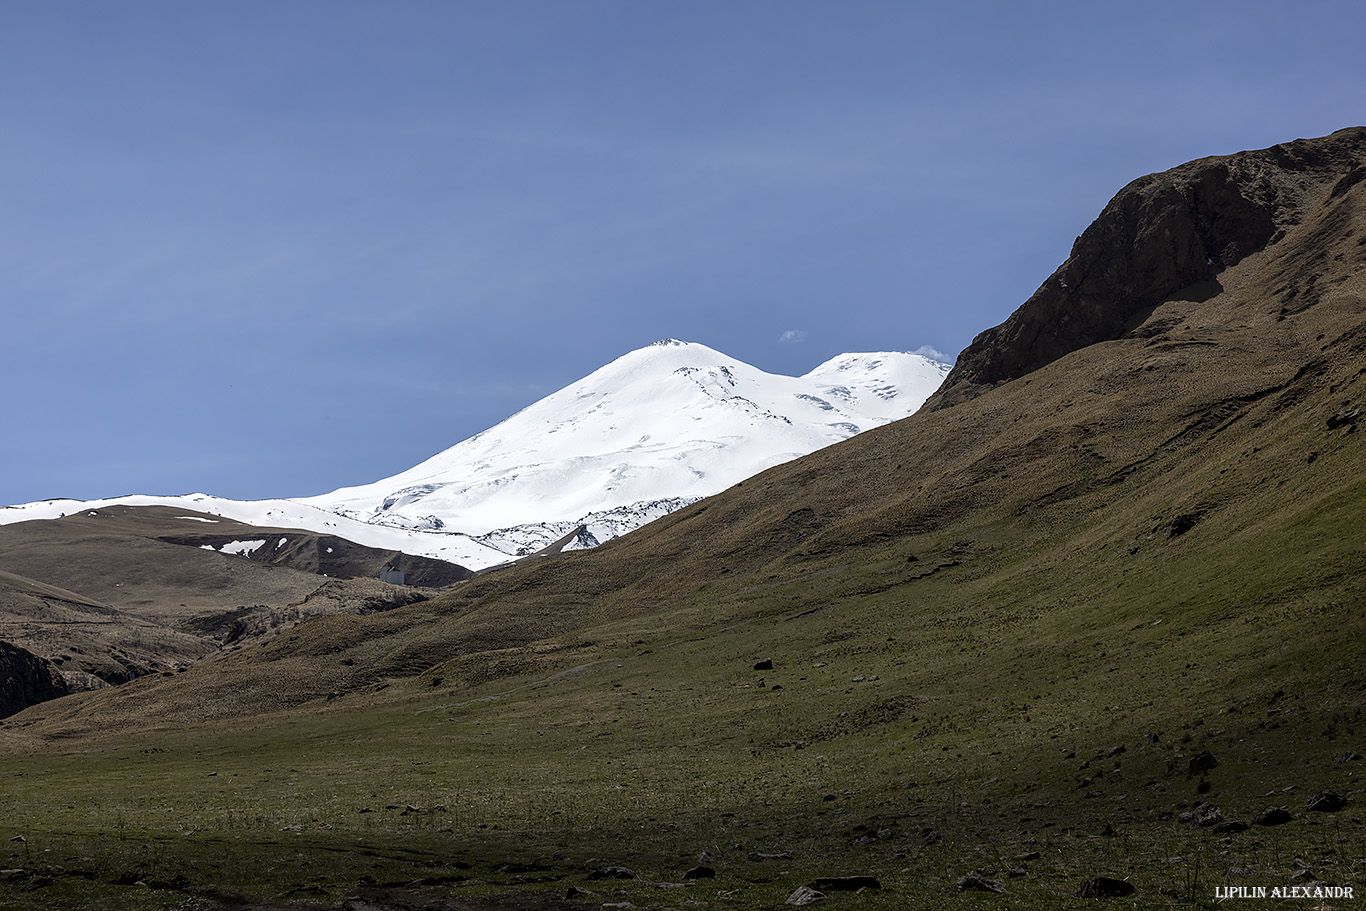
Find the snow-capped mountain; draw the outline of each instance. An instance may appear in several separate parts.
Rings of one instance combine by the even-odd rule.
[[[57,500],[0,508],[0,524],[62,515],[112,504],[174,506],[254,524],[335,534],[364,545],[443,559],[478,570],[557,544],[567,549],[593,546],[780,463],[913,413],[942,382],[950,366],[914,354],[898,352],[838,355],[800,378],[769,374],[700,344],[665,340],[630,353],[484,431],[391,478],[311,498],[235,501],[205,495],[120,497],[96,501]]]
[[[632,352],[477,435],[391,478],[298,501],[368,523],[428,531],[460,531],[511,555],[535,551],[586,525],[586,532],[568,546],[591,546],[768,468],[911,413],[939,386],[949,366],[909,353],[846,354],[831,359],[800,378],[769,374],[702,345],[669,339]]]

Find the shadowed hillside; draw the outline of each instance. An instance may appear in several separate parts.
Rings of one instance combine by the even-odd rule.
[[[311,834],[289,844],[316,867],[283,865],[256,885],[277,892],[316,874],[337,901],[379,852],[428,850],[403,869],[484,889],[585,888],[605,899],[662,907],[677,901],[646,882],[607,890],[585,872],[627,862],[647,881],[676,880],[705,853],[718,879],[692,888],[696,899],[777,907],[797,885],[833,875],[875,873],[883,889],[858,896],[859,907],[978,907],[956,879],[977,869],[1023,907],[1054,906],[1098,874],[1131,882],[1144,904],[1208,904],[1215,884],[1358,883],[1363,820],[1356,789],[1366,662],[1366,486],[1360,417],[1366,382],[1366,129],[1200,162],[1130,184],[1080,239],[1067,263],[1006,323],[979,336],[929,407],[914,416],[773,469],[593,550],[540,558],[475,578],[430,601],[381,614],[310,619],[274,641],[177,674],[35,706],[0,726],[13,757],[48,787],[69,787],[53,744],[82,744],[88,778],[44,832],[56,842],[111,809],[93,790],[129,768],[157,782],[112,803],[131,808],[154,804],[167,786],[188,789],[177,810],[248,862],[256,836],[296,824]],[[154,726],[162,754],[121,766],[111,758],[145,749]],[[204,783],[208,764],[254,784]],[[192,837],[165,867],[184,870],[197,850]],[[346,870],[318,859],[330,851],[354,852]],[[265,823],[242,825],[244,800]],[[141,812],[138,833],[165,826]]]
[[[187,510],[158,507],[105,506],[54,519],[0,525],[0,638],[51,659],[74,691],[95,688],[157,672],[176,671],[225,647],[231,648],[266,639],[306,617],[319,614],[383,610],[429,597],[428,593],[378,582],[381,567],[396,563],[409,585],[437,589],[473,575],[468,570],[442,561],[367,548],[335,536],[290,529],[252,526]]]

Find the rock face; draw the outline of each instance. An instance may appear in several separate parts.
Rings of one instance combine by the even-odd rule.
[[[1125,335],[1136,317],[1180,291],[1185,299],[1203,300],[1219,291],[1218,273],[1279,240],[1285,229],[1298,221],[1303,200],[1326,189],[1339,196],[1366,176],[1366,128],[1356,126],[1319,139],[1299,140],[1267,149],[1198,160],[1159,174],[1138,178],[1119,192],[1074,244],[1070,256],[1007,321],[978,335],[962,353],[942,386],[925,404],[929,410],[951,406],[1001,382],[1018,378],[1075,350]]]
[[[66,681],[49,662],[24,649],[0,640],[0,718],[8,717],[32,705],[68,694],[69,690]]]

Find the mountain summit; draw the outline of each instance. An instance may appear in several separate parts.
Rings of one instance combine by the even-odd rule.
[[[391,478],[300,501],[363,522],[427,531],[453,531],[482,536],[485,543],[511,554],[531,552],[583,528],[571,547],[595,544],[773,466],[912,413],[941,382],[948,366],[911,353],[840,354],[799,378],[769,374],[700,344],[666,339],[627,354],[494,426]]]

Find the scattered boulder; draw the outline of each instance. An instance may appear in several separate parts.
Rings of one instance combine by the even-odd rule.
[[[794,906],[803,906],[812,904],[825,898],[824,894],[808,886],[804,885],[797,888],[786,900],[786,904]]]
[[[1088,898],[1112,898],[1125,897],[1133,894],[1135,890],[1134,886],[1129,882],[1108,877],[1100,876],[1087,881],[1076,894],[1077,897]]]
[[[942,839],[942,834],[935,828],[931,827],[927,827],[921,830],[921,837],[925,845],[934,845]]]
[[[753,669],[756,671],[772,670],[774,666],[772,659],[763,659],[754,664]]]
[[[612,865],[594,869],[587,874],[587,879],[592,880],[615,879],[632,879],[636,878],[635,872],[627,867],[616,865]]]
[[[809,884],[812,889],[819,891],[857,891],[863,889],[880,889],[880,883],[878,879],[872,876],[863,875],[859,876],[831,877],[819,878]]]
[[[1354,429],[1356,423],[1360,416],[1360,408],[1342,408],[1333,416],[1326,420],[1328,429],[1332,430],[1344,426],[1348,426]]]
[[[1189,773],[1196,774],[1214,769],[1220,764],[1217,759],[1210,751],[1205,750],[1190,759],[1189,766]]]
[[[1293,815],[1283,808],[1271,806],[1264,809],[1255,816],[1251,824],[1261,826],[1270,826],[1283,824],[1293,820]]]
[[[1196,805],[1193,811],[1178,817],[1183,821],[1187,821],[1192,827],[1205,828],[1216,826],[1223,822],[1222,812],[1219,807],[1202,801]]]
[[[708,878],[715,878],[716,874],[715,869],[709,866],[699,865],[691,868],[682,875],[685,880],[692,880]]]
[[[1249,824],[1239,821],[1230,821],[1221,823],[1215,826],[1213,830],[1215,834],[1236,834],[1246,831],[1250,828]]]
[[[1168,522],[1164,529],[1164,538],[1169,539],[1183,535],[1192,529],[1201,518],[1198,513],[1184,513],[1176,516]]]
[[[1347,798],[1333,790],[1323,790],[1307,800],[1307,810],[1317,812],[1337,812],[1343,809],[1347,803]]]
[[[596,893],[577,886],[570,886],[567,890],[564,896],[566,900],[570,900],[593,897]]]
[[[974,871],[956,880],[956,886],[959,891],[980,891],[998,893],[1006,892],[1005,886],[1000,882],[986,878],[981,871]]]

